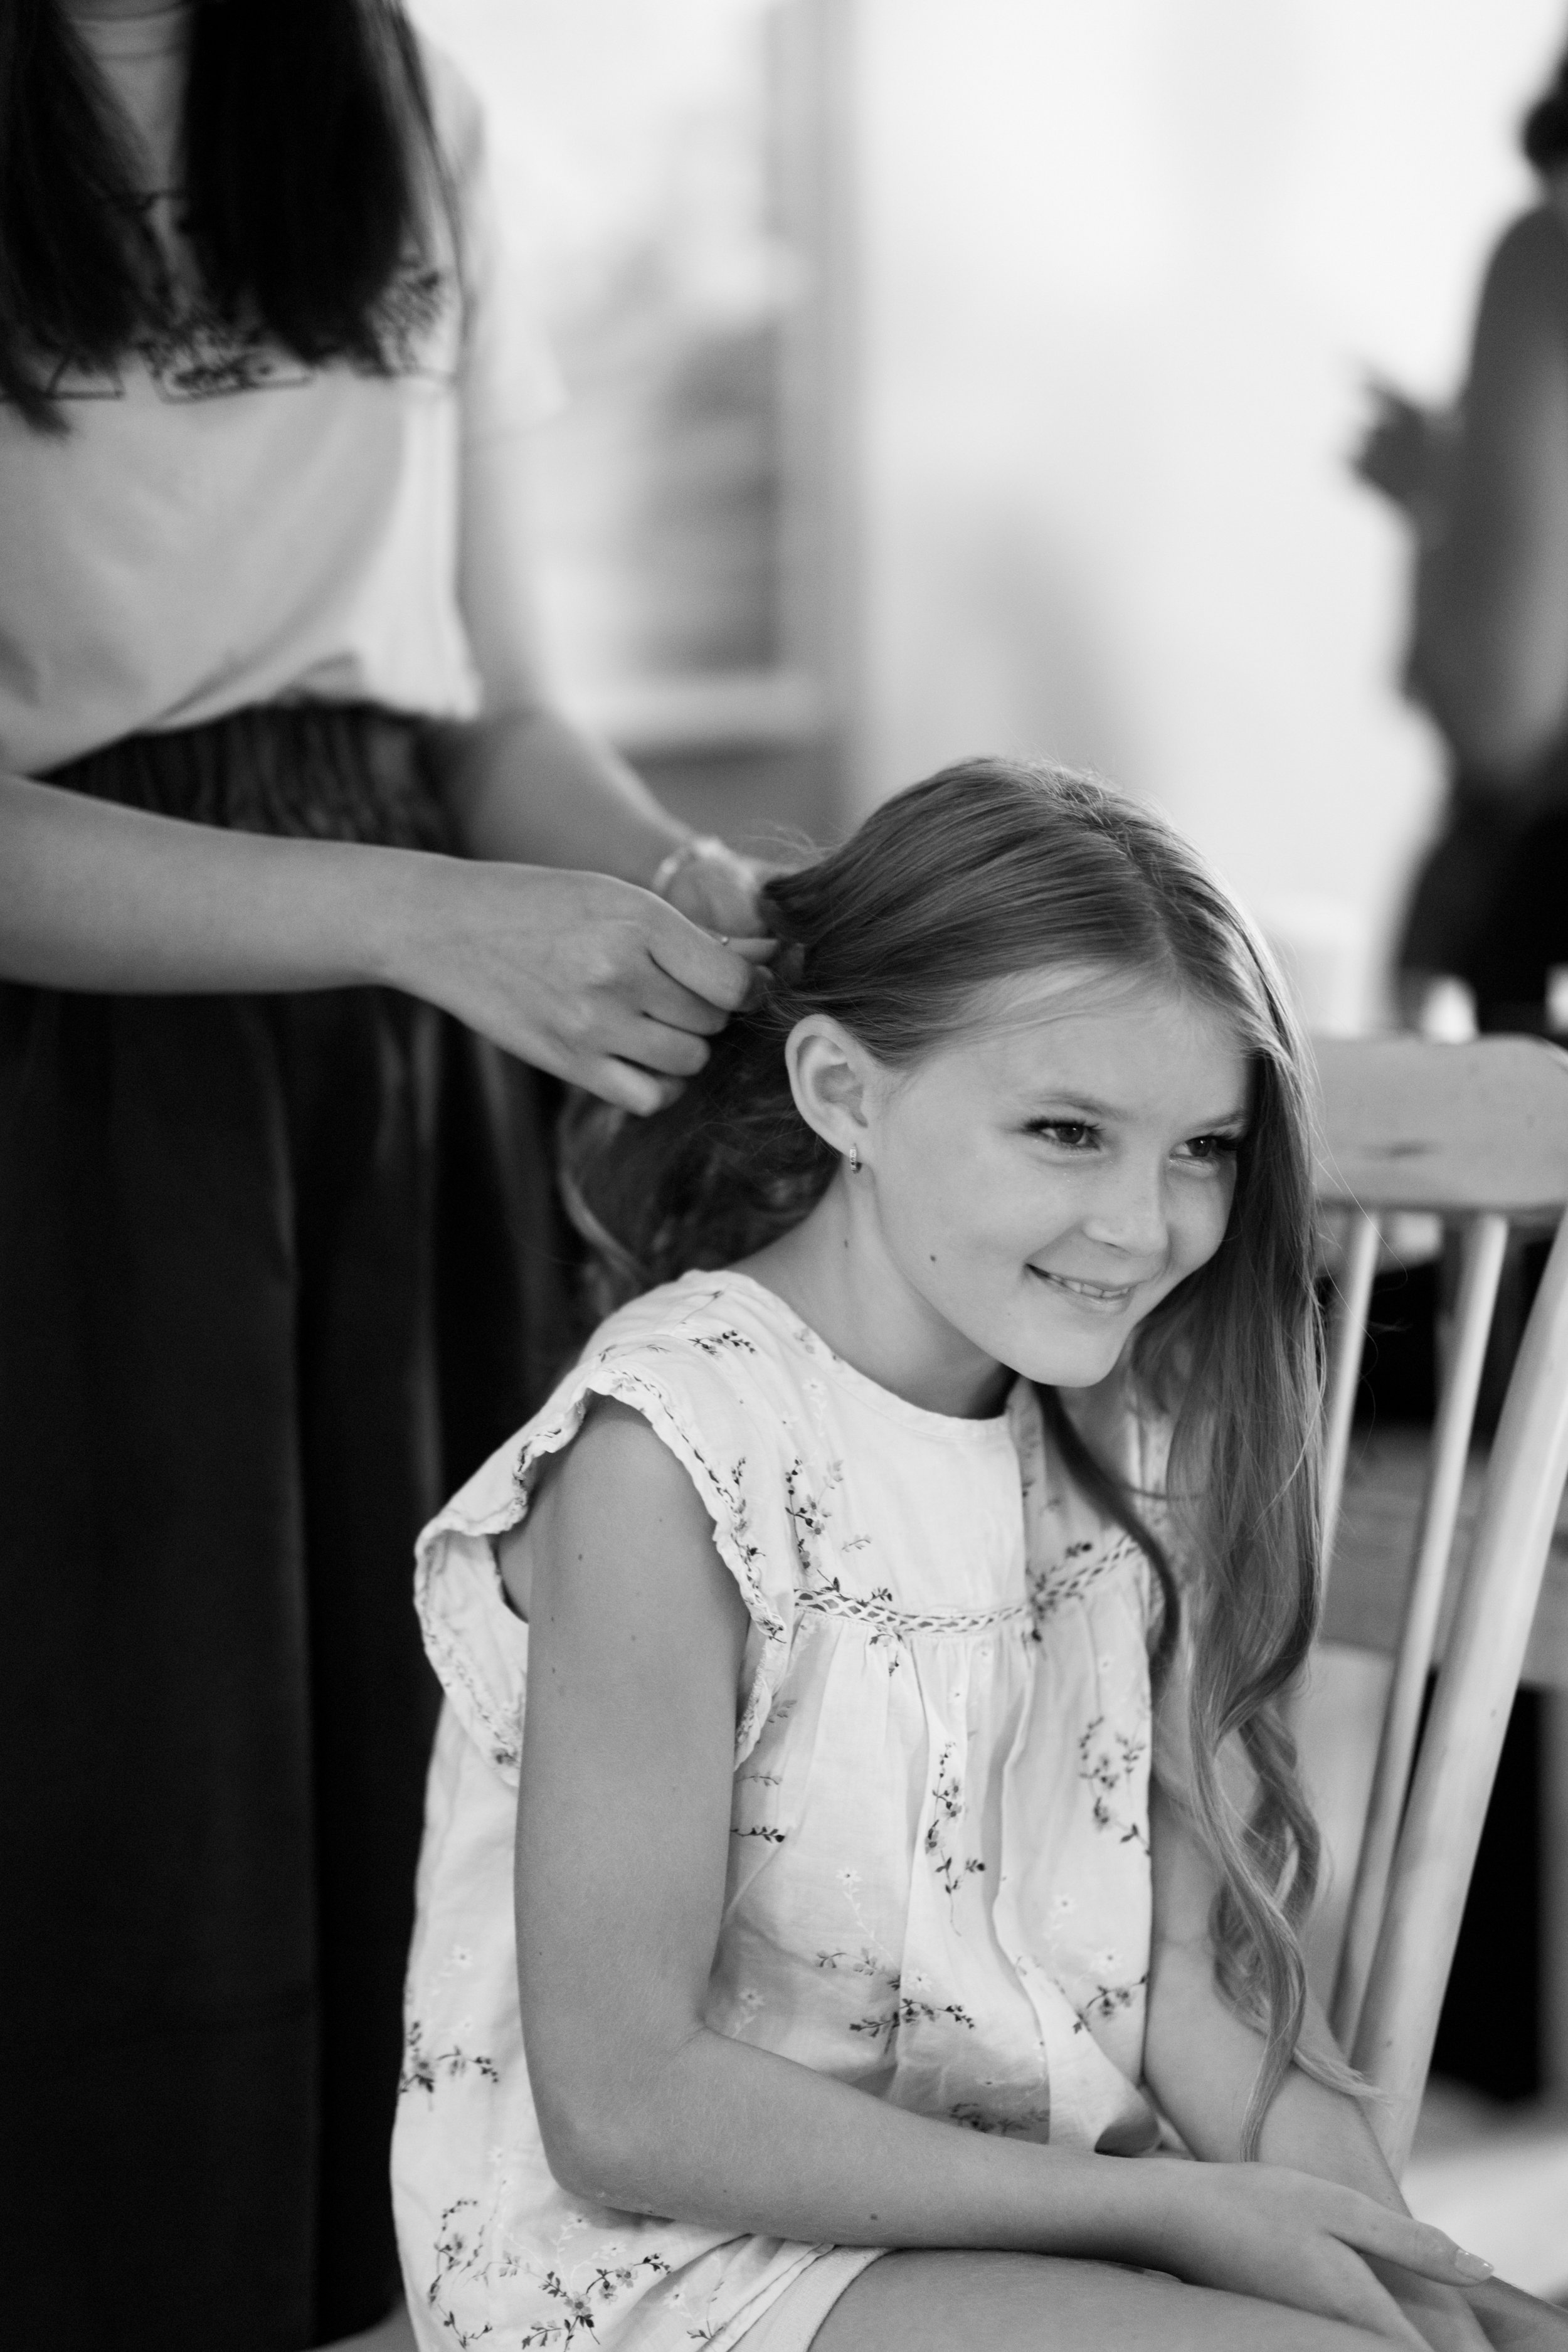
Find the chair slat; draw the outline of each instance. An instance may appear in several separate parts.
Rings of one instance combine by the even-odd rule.
[[[1358,1209],[1349,1216],[1343,1238],[1343,1261],[1330,1324],[1325,1439],[1321,1489],[1321,1545],[1324,1562],[1331,1562],[1342,1499],[1366,1323],[1380,1242],[1380,1229],[1376,1217]]]
[[[1388,2097],[1372,2119],[1396,2176],[1407,2157],[1468,1886],[1540,1589],[1556,1511],[1568,1476],[1568,1218],[1563,1219],[1529,1320],[1494,1444],[1477,1537],[1415,1773],[1393,1871],[1389,1899],[1352,2053],[1355,2063]]]
[[[1373,1966],[1437,1631],[1487,1346],[1508,1240],[1509,1220],[1500,1214],[1477,1217],[1464,1234],[1454,1342],[1434,1429],[1433,1458],[1418,1527],[1395,1670],[1385,1712],[1332,2008],[1332,2028],[1344,2047],[1352,2045]]]

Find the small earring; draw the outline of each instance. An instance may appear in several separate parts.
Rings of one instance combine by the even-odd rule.
[[[858,1144],[851,1142],[848,1152],[848,1165],[852,1175],[858,1175],[860,1171],[861,1163]]]

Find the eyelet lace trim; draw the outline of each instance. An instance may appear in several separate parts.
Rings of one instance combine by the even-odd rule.
[[[917,1612],[902,1610],[879,1594],[864,1597],[845,1591],[835,1580],[802,1590],[798,1602],[802,1610],[839,1616],[874,1625],[880,1630],[907,1633],[924,1632],[959,1633],[982,1631],[1014,1623],[1027,1625],[1034,1615],[1028,1602],[1007,1604],[984,1610]]]

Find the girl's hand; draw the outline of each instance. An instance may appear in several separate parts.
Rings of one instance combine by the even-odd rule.
[[[1426,2278],[1414,2278],[1410,2273],[1372,2257],[1369,2266],[1391,2294],[1431,2352],[1492,2352],[1490,2338],[1471,2307],[1468,2294]]]
[[[1369,2330],[1420,2352],[1429,2352],[1427,2340],[1369,2266],[1369,2257],[1453,2290],[1473,2285],[1489,2274],[1489,2266],[1458,2248],[1444,2233],[1342,2185],[1268,2164],[1170,2164],[1169,2237],[1160,2263],[1191,2282],[1300,2308]]]
[[[1557,2305],[1549,2305],[1495,2277],[1467,2298],[1489,2352],[1568,2352],[1568,2312]],[[1441,2347],[1443,2339],[1434,2336],[1433,2341]]]
[[[517,1056],[640,1115],[664,1108],[708,1060],[708,1041],[744,1001],[763,946],[734,948],[712,937],[649,892],[604,876],[522,866],[408,858],[405,867],[415,892],[400,894],[383,914],[382,978],[448,1011]]]

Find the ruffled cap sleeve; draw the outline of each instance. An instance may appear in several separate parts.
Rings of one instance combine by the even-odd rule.
[[[693,1315],[664,1328],[637,1329],[651,1302],[645,1299],[615,1318],[532,1422],[492,1455],[421,1535],[416,1550],[416,1600],[427,1654],[449,1702],[468,1735],[505,1777],[515,1782],[520,1762],[528,1643],[527,1628],[507,1604],[494,1552],[494,1540],[523,1520],[540,1466],[575,1440],[595,1395],[616,1400],[638,1413],[685,1468],[708,1514],[716,1549],[741,1592],[750,1622],[742,1664],[736,1763],[752,1748],[785,1669],[796,1615],[795,1555],[779,1455],[788,1442],[775,1400],[767,1395],[768,1360],[758,1343],[733,1324]]]

